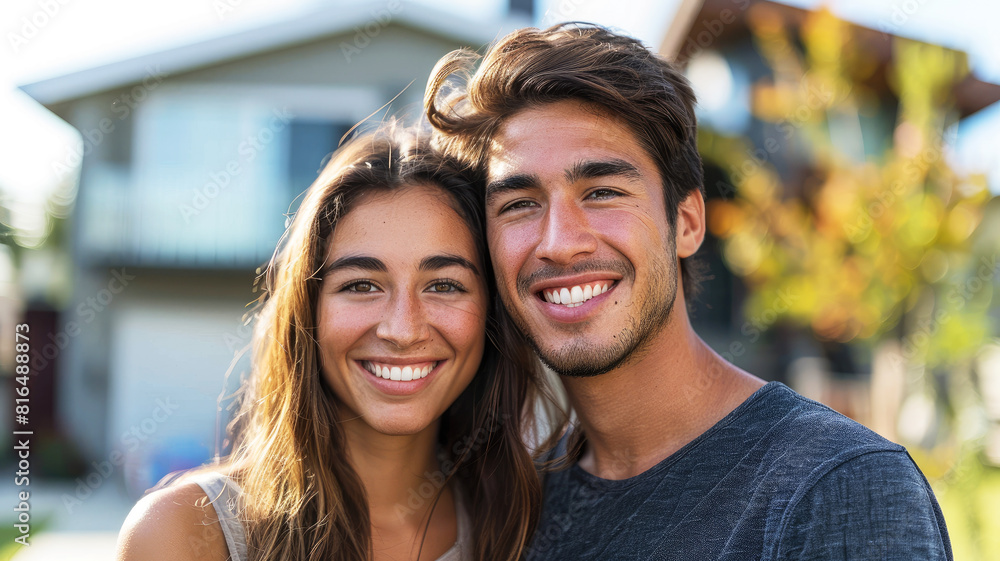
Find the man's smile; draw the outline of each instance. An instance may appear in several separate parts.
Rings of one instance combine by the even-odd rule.
[[[553,304],[557,304],[569,307],[576,307],[581,305],[585,302],[608,291],[609,287],[613,287],[616,281],[612,280],[602,280],[604,281],[590,282],[582,285],[578,285],[558,287],[543,290],[540,294],[545,301]]]

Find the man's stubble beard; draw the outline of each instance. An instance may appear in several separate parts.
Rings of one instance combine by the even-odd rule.
[[[591,377],[601,375],[640,359],[668,322],[676,300],[678,284],[677,279],[678,268],[675,247],[671,240],[667,242],[667,260],[657,262],[656,270],[651,270],[646,294],[633,296],[633,305],[641,306],[638,319],[633,315],[628,315],[628,324],[613,338],[613,342],[600,348],[582,341],[551,351],[544,350],[532,333],[523,317],[516,315],[504,299],[507,313],[540,360],[549,368],[561,376],[576,377]],[[633,267],[629,264],[630,273],[621,280],[630,278],[634,281],[636,275]],[[517,297],[535,297],[530,295]]]

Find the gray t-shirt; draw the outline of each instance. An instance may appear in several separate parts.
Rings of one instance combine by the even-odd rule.
[[[778,382],[764,386],[708,431],[644,473],[625,480],[603,480],[576,466],[546,475],[542,519],[527,555],[528,561],[582,559],[733,560],[952,560],[952,554],[944,519],[928,483],[904,449],[821,404],[802,397]]]

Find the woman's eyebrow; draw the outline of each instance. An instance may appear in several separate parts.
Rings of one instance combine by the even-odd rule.
[[[387,266],[378,258],[367,256],[346,256],[336,260],[322,270],[323,277],[333,272],[345,269],[357,269],[376,272],[388,272]],[[478,276],[480,274],[478,268],[471,262],[463,257],[449,254],[428,256],[420,261],[419,270],[430,271],[438,270],[452,266],[459,266],[469,270]]]
[[[471,262],[463,257],[449,254],[442,254],[427,257],[420,261],[419,269],[425,271],[432,271],[442,269],[451,266],[459,266],[467,269],[474,273],[478,277],[480,274],[478,268]]]
[[[322,270],[322,277],[336,271],[350,268],[378,272],[386,272],[389,270],[382,261],[374,257],[366,256],[345,256],[336,260]]]

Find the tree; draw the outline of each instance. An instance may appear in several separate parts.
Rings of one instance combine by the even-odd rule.
[[[1000,376],[976,368],[977,360],[993,343],[993,324],[989,314],[1000,268],[1000,202],[992,197],[983,176],[959,174],[948,162],[948,144],[958,117],[949,102],[955,84],[968,74],[963,54],[936,46],[893,37],[891,64],[884,74],[895,97],[873,90],[871,83],[879,64],[854,36],[857,29],[822,10],[808,15],[797,38],[775,10],[760,9],[749,14],[758,52],[770,68],[770,77],[755,84],[753,113],[798,156],[800,170],[779,169],[753,154],[762,148],[705,129],[699,141],[705,159],[733,172],[734,197],[709,201],[709,227],[722,241],[723,262],[750,287],[744,310],[752,318],[767,311],[825,341],[865,346],[875,353],[872,384],[881,384],[896,371],[900,380],[883,387],[899,387],[901,404],[894,408],[897,424],[884,429],[905,443],[928,477],[951,484],[954,490],[976,485],[987,469],[980,464],[983,431],[970,428],[984,407],[978,387],[983,376]],[[947,511],[949,524],[963,515],[971,533],[997,521],[956,510]],[[891,134],[879,135],[876,126],[863,127],[895,111]],[[771,305],[783,294],[794,294],[785,307]]]

